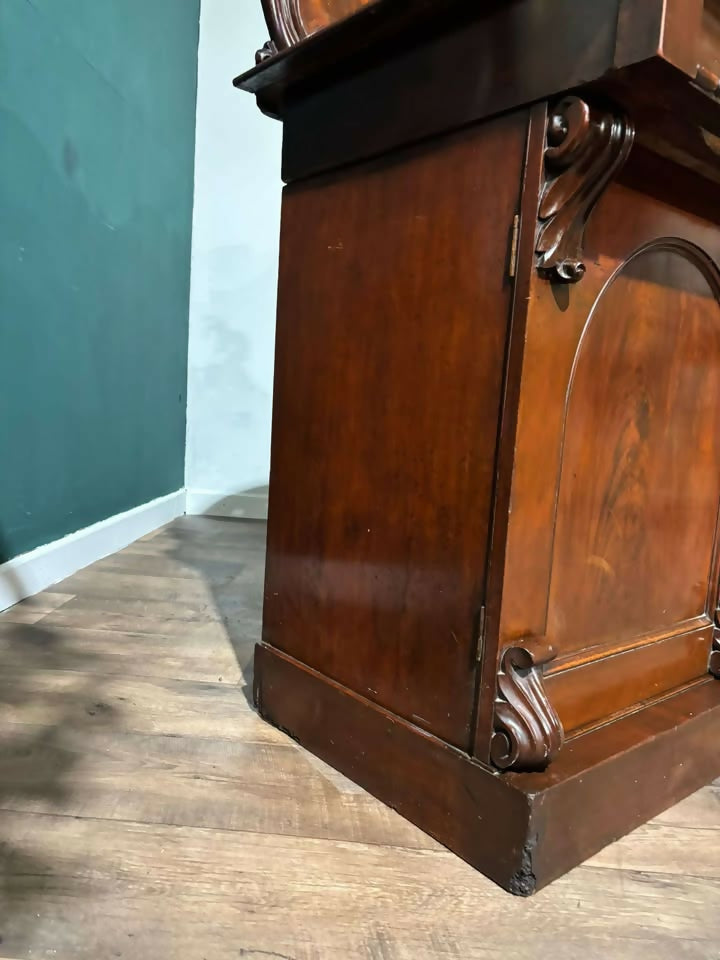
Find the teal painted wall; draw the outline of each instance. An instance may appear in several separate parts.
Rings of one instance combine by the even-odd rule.
[[[0,548],[2,561],[183,486],[187,368],[188,314],[199,0],[0,0]]]

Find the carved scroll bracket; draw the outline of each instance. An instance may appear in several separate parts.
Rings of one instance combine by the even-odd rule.
[[[528,639],[506,649],[502,655],[500,670],[498,675],[493,734],[490,753],[492,762],[500,769],[543,770],[563,746],[564,732],[558,716],[548,699],[543,686],[542,667],[554,658],[554,649],[544,640]]]
[[[539,227],[536,245],[539,271],[549,277],[568,282],[578,282],[587,270],[583,260],[583,242],[586,223],[593,209],[611,180],[627,160],[634,141],[634,127],[627,118],[593,108],[577,97],[570,97],[561,101],[552,111],[548,125],[545,158],[546,180],[539,205]]]

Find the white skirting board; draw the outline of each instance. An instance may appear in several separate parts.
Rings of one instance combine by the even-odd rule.
[[[0,610],[4,610],[18,602],[45,589],[86,566],[117,551],[185,513],[186,491],[182,489],[97,523],[0,565]]]
[[[226,494],[219,491],[187,488],[186,513],[190,515],[202,515],[220,517],[240,518],[258,520],[266,520],[268,511],[268,498],[267,487],[235,494]]]

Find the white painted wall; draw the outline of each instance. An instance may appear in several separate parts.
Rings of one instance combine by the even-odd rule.
[[[254,52],[268,37],[259,2],[247,0],[201,0],[195,184],[190,311],[186,483],[188,490],[188,511],[260,516],[264,515],[269,468],[275,311],[281,186],[280,171],[282,129],[280,123],[262,116],[252,96],[232,88],[232,78],[254,63]]]

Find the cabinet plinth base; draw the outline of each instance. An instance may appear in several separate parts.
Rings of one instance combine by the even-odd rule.
[[[255,700],[262,717],[291,735],[298,742],[376,796],[511,893],[527,897],[601,849],[720,775],[720,683],[712,678],[566,744],[557,759],[542,773],[500,774],[269,646],[258,644],[255,659]]]

